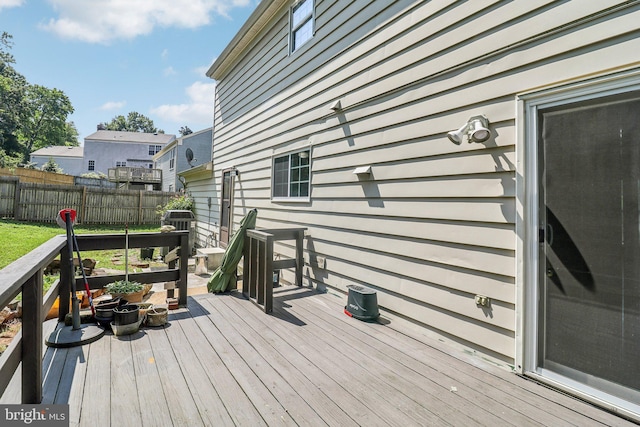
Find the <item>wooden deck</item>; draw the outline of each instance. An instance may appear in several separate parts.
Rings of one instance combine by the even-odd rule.
[[[393,324],[366,323],[347,317],[342,311],[346,298],[332,294],[319,294],[306,288],[282,287],[274,291],[274,312],[268,316],[239,293],[219,295],[208,294],[189,297],[188,308],[172,311],[169,325],[163,328],[146,328],[134,335],[123,337],[108,335],[89,345],[68,349],[48,349],[44,361],[44,403],[70,403],[71,426],[216,426],[239,425],[429,426],[436,425],[470,426],[535,425],[553,426],[632,425],[628,421],[469,356],[407,330],[407,335],[396,331]]]

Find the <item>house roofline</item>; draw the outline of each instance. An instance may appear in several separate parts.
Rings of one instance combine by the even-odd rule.
[[[208,179],[213,177],[213,163],[214,162],[210,161],[183,171],[177,172],[177,175],[183,177],[188,181],[195,181],[204,179]]]
[[[289,3],[289,0],[262,0],[251,15],[231,41],[217,58],[208,70],[206,75],[215,80],[221,80],[236,62],[241,55],[264,28],[281,9],[284,5]]]

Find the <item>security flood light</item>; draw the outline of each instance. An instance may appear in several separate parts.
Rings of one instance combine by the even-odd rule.
[[[468,141],[469,143],[474,142],[483,142],[489,139],[491,135],[489,128],[489,120],[484,116],[473,116],[461,127],[457,130],[448,132],[447,136],[450,141],[458,145],[462,142],[464,135],[467,135]]]

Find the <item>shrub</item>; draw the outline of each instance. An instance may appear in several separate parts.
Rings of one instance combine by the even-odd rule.
[[[54,160],[54,159],[50,157],[48,161],[45,165],[42,166],[42,170],[48,172],[59,173],[59,174],[63,173],[63,171],[57,164]]]
[[[185,193],[181,193],[173,197],[163,206],[158,206],[156,211],[161,217],[167,210],[186,210],[193,211],[194,205],[194,200],[189,194]]]

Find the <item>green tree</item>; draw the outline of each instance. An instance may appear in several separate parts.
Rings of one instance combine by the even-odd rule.
[[[126,118],[122,115],[115,116],[109,123],[104,122],[99,124],[99,128],[103,128],[107,130],[118,131],[153,133],[164,133],[164,131],[155,127],[153,120],[137,112],[129,112]]]
[[[15,60],[9,51],[12,47],[12,36],[4,31],[0,36],[0,162],[8,166],[27,161],[30,152],[35,149],[52,145],[78,145],[77,138],[78,134],[74,125],[71,129],[66,122],[67,116],[74,111],[69,99],[62,91],[28,83],[24,77],[14,69]]]
[[[28,85],[26,79],[14,69],[12,65],[16,62],[8,50],[12,47],[12,36],[4,31],[0,36],[0,149],[2,153],[3,164],[11,164],[17,161],[17,155],[23,152],[22,146],[20,144],[17,137],[17,131],[25,114],[24,105],[24,100],[26,89]]]
[[[28,85],[25,98],[26,115],[19,129],[19,138],[25,149],[25,156],[34,150],[48,146],[55,146],[66,145],[68,134],[66,119],[74,110],[68,97],[61,91],[57,89],[51,89],[38,85]]]
[[[193,133],[193,131],[187,126],[182,126],[179,131],[180,135],[184,137],[185,136]]]
[[[63,145],[70,146],[79,146],[79,133],[73,121],[71,121],[66,123],[65,130],[65,144]]]

